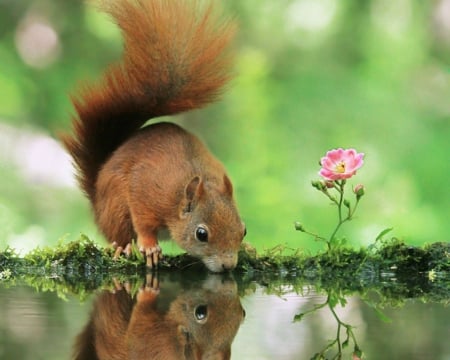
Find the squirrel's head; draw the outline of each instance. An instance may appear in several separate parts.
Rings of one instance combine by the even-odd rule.
[[[180,246],[190,254],[201,259],[209,270],[213,272],[221,272],[234,269],[237,263],[240,245],[246,233],[245,225],[240,218],[233,197],[233,189],[230,179],[224,174],[223,181],[219,184],[205,180],[198,175],[191,179],[184,189],[183,199],[180,204],[178,221],[173,224],[169,224],[169,230]]]
[[[194,285],[190,282],[190,288],[184,291],[171,303],[165,319],[170,323],[177,325],[177,339],[183,350],[186,359],[219,359],[223,360],[231,358],[231,345],[245,317],[245,311],[240,301],[237,285],[235,281],[219,274],[209,274],[207,279],[203,283],[201,287]]]

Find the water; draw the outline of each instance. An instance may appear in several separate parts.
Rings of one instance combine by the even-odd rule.
[[[184,354],[188,359],[201,355],[205,358],[216,359],[231,353],[231,359],[321,359],[320,354],[329,359],[356,359],[361,349],[364,359],[403,359],[450,360],[450,316],[446,298],[432,300],[428,297],[402,298],[382,289],[354,291],[332,288],[327,289],[318,284],[278,282],[262,285],[263,281],[254,282],[235,277],[218,275],[182,276],[175,274],[160,274],[158,279],[154,277],[122,282],[113,279],[107,289],[99,290],[87,295],[66,293],[63,286],[57,291],[38,291],[27,285],[0,286],[0,359],[26,360],[31,359],[71,359],[77,351],[80,359],[94,359],[92,351],[101,352],[104,359],[181,359]],[[94,351],[93,338],[97,343]]]

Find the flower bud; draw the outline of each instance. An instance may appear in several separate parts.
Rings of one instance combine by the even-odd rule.
[[[294,225],[295,225],[295,229],[298,231],[304,232],[306,231],[303,226],[300,222],[295,222]]]
[[[325,185],[323,181],[317,180],[315,181],[311,181],[311,185],[315,188],[320,191],[323,191],[325,187]]]
[[[345,207],[350,208],[350,202],[346,199],[344,199],[343,203]]]
[[[352,358],[354,360],[360,360],[362,359],[363,353],[359,348],[355,346],[354,353],[353,351]]]
[[[357,184],[353,190],[354,194],[355,193],[358,200],[365,194],[365,189],[363,185],[361,184]]]

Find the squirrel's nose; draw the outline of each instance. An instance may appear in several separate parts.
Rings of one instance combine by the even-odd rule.
[[[227,264],[222,264],[222,267],[224,271],[228,271],[232,270],[237,266],[233,265]]]
[[[232,253],[234,254],[229,254],[225,255],[222,259],[222,266],[223,270],[229,271],[234,269],[236,267],[238,258],[237,254],[236,254]]]

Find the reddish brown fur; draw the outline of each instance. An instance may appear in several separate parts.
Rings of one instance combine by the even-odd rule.
[[[200,257],[211,270],[216,271],[233,268],[236,264],[237,250],[245,232],[234,203],[231,184],[221,163],[215,159],[197,138],[173,124],[157,124],[141,129],[147,119],[202,107],[216,99],[222,87],[229,79],[230,58],[227,47],[235,31],[234,22],[222,20],[213,6],[200,6],[199,1],[176,0],[98,0],[99,9],[111,15],[122,31],[124,39],[124,53],[122,61],[109,67],[99,84],[87,87],[73,101],[78,116],[73,119],[74,136],[64,136],[63,142],[75,161],[81,186],[93,204],[98,225],[109,240],[123,246],[135,238],[144,249],[153,251],[157,246],[157,232],[167,227],[175,241],[190,253]],[[205,225],[210,233],[209,241],[205,245],[194,238],[198,225]]]
[[[231,344],[244,318],[244,311],[240,302],[235,282],[220,278],[206,281],[201,288],[194,282],[188,283],[192,288],[181,291],[173,299],[173,295],[165,296],[164,283],[159,296],[153,291],[145,290],[138,294],[136,302],[123,290],[113,294],[106,291],[100,294],[96,300],[88,323],[76,339],[74,359],[80,360],[93,359],[101,360],[152,359],[178,360],[211,359],[230,359]],[[200,305],[207,306],[207,318],[202,323],[195,319],[195,308]],[[164,309],[158,307],[158,297],[162,298],[159,303],[164,305]],[[179,283],[171,289],[178,289]]]
[[[73,98],[74,105],[78,115],[74,120],[74,137],[65,137],[64,142],[80,170],[80,179],[83,189],[92,200],[95,196],[95,181],[99,168],[115,149],[137,130],[150,118],[172,114],[201,107],[213,101],[229,78],[229,66],[230,58],[224,51],[234,33],[234,26],[232,22],[219,20],[214,14],[213,8],[209,7],[198,14],[199,6],[197,1],[129,0],[98,1],[100,9],[110,14],[121,29],[124,37],[124,53],[122,62],[109,67],[98,85],[86,87],[81,94]]]

